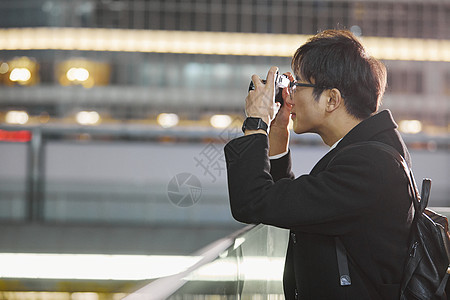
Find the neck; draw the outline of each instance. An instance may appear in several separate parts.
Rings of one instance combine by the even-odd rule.
[[[323,128],[319,133],[321,137],[325,144],[331,147],[333,145],[339,140],[344,137],[347,133],[362,121],[351,116],[346,113],[340,116],[335,115],[335,116],[331,115],[326,121]]]

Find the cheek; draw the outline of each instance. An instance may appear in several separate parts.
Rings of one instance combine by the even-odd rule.
[[[302,95],[296,95],[296,97],[294,99],[294,105],[299,108],[303,107],[303,104],[304,102],[301,96]]]
[[[311,110],[310,104],[308,103],[307,99],[299,97],[296,102],[295,104],[300,114],[304,114],[310,110]]]

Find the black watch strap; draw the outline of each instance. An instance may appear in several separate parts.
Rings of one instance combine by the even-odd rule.
[[[262,129],[267,132],[268,126],[261,118],[249,117],[247,117],[243,124],[242,129],[243,132],[245,132],[245,130],[257,130]]]

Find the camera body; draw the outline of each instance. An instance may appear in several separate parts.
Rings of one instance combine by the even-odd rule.
[[[280,103],[282,106],[284,102],[282,96],[282,91],[285,87],[289,87],[290,83],[289,79],[286,75],[280,74],[277,71],[275,81],[275,101]],[[249,87],[249,91],[254,90],[255,88],[253,81],[251,81]],[[261,80],[265,85],[266,81],[267,80]]]

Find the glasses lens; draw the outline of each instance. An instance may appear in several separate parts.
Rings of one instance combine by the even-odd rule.
[[[292,82],[291,81],[289,88],[289,92],[292,97],[294,93],[295,93],[296,89],[296,81]]]

